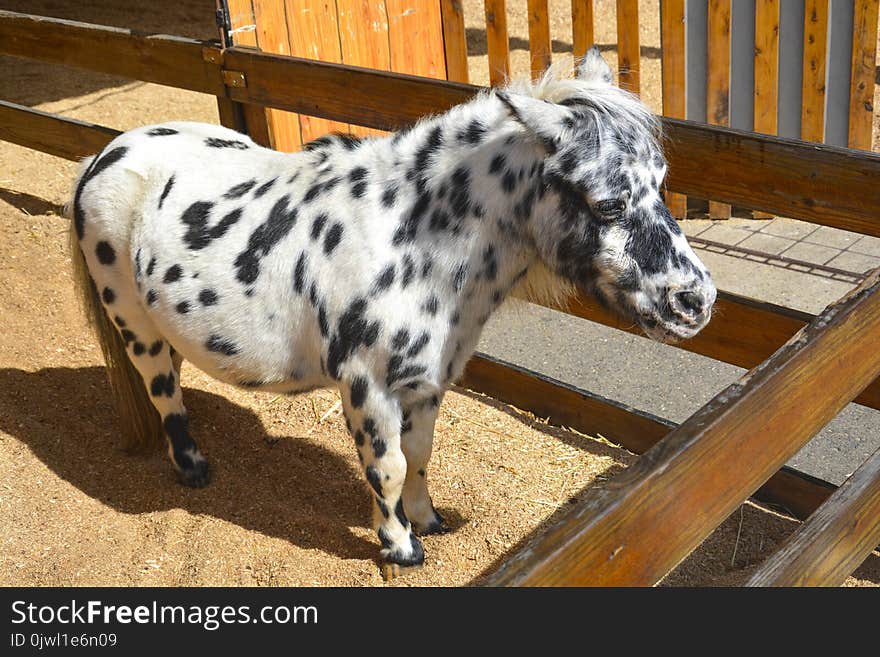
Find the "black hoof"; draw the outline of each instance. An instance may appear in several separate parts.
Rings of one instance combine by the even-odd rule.
[[[382,558],[384,563],[391,563],[406,567],[415,566],[421,566],[424,562],[425,556],[423,547],[421,543],[415,535],[410,534],[411,549],[408,553],[404,553],[400,548],[390,549],[384,549],[382,552]]]
[[[427,525],[423,527],[416,527],[414,524],[414,529],[418,535],[422,536],[444,534],[452,530],[445,522],[442,516],[434,508],[434,519]]]
[[[420,541],[414,535],[410,534],[411,546],[411,551],[407,554],[403,554],[401,550],[397,549],[391,550],[383,550],[382,559],[381,570],[383,577],[386,581],[421,568],[424,563],[425,557],[423,548]]]
[[[178,479],[182,485],[193,488],[201,488],[206,486],[210,481],[210,477],[209,468],[207,460],[202,460],[195,463],[189,468],[178,471]]]

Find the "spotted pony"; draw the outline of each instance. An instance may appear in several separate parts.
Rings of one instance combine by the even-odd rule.
[[[125,431],[142,439],[163,435],[182,483],[200,487],[208,481],[208,464],[191,437],[181,392],[180,365],[183,357],[216,379],[257,390],[298,393],[322,386],[336,386],[369,488],[386,575],[423,563],[425,553],[417,535],[445,531],[444,521],[431,503],[426,476],[435,422],[444,393],[461,374],[490,315],[517,286],[532,295],[566,296],[581,289],[639,324],[650,337],[665,341],[693,337],[709,320],[716,293],[711,278],[664,205],[661,189],[666,171],[656,120],[636,97],[612,85],[609,67],[593,49],[571,79],[551,70],[541,79],[479,93],[473,100],[386,138],[322,137],[292,155],[261,148],[244,135],[213,125],[177,122],[135,129],[115,138],[99,155],[86,161],[75,185],[71,236],[76,278],[102,345]]]

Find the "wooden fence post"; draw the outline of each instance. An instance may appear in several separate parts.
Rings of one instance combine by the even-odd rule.
[[[802,98],[801,121],[801,138],[807,141],[823,142],[825,134],[825,114],[827,38],[828,26],[828,0],[808,0],[805,8]]]
[[[848,147],[871,150],[872,144],[873,114],[874,110],[873,101],[876,71],[876,54],[879,0],[856,0],[854,9],[853,32],[852,63]]]
[[[464,19],[464,15],[461,0],[441,0],[441,9],[443,29],[443,35],[447,77],[448,80],[465,83],[469,82],[466,33]]]
[[[510,61],[506,11],[506,0],[485,0],[486,33],[490,84],[494,86],[502,84],[510,78]]]
[[[707,27],[708,59],[707,92],[707,105],[706,109],[708,123],[714,125],[729,126],[730,74],[730,38],[731,0],[709,0]],[[709,218],[714,219],[729,219],[731,215],[731,208],[729,204],[709,200]]]
[[[682,119],[686,118],[686,67],[685,18],[685,0],[660,0],[662,67],[662,111],[664,116]],[[687,215],[687,199],[685,195],[669,192],[666,196],[666,203],[672,215],[677,219],[685,219]]]
[[[619,85],[624,88],[636,94],[640,94],[640,49],[638,0],[617,0],[617,24]]]

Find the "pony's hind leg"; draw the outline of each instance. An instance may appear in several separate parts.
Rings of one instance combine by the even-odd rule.
[[[123,347],[125,353],[114,360],[127,359],[128,363],[108,362],[108,366],[126,370],[129,363],[139,375],[150,404],[158,413],[167,443],[169,455],[178,472],[181,483],[193,487],[201,487],[208,483],[208,464],[188,431],[187,413],[183,403],[180,382],[180,367],[182,359],[160,333],[144,309],[134,282],[113,268],[97,263],[91,270],[94,283],[93,292],[99,298],[106,316],[102,320],[112,319],[112,326],[120,339],[115,341]],[[119,410],[123,414],[139,406],[135,404]],[[139,378],[130,372],[129,377]]]
[[[182,389],[180,383],[180,366],[182,359],[157,330],[142,308],[130,307],[125,311],[124,326],[119,328],[130,361],[141,377],[152,404],[160,415],[170,457],[178,472],[181,483],[193,487],[202,487],[208,483],[208,464],[190,434],[188,428],[188,417],[182,398]],[[114,311],[107,305],[108,314]]]
[[[105,358],[111,387],[116,399],[122,430],[130,444],[149,444],[164,432],[171,458],[184,484],[202,487],[208,480],[207,463],[189,434],[179,381],[179,366],[175,369],[170,346],[145,311],[136,282],[140,267],[138,257],[133,263],[130,255],[131,233],[142,190],[143,177],[126,168],[120,168],[117,162],[132,160],[131,146],[119,145],[84,163],[75,187],[71,205],[72,219],[69,235],[70,254],[74,281]]]

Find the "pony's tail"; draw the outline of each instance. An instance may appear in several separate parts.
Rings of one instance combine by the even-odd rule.
[[[142,451],[155,446],[163,441],[161,418],[150,400],[142,378],[129,359],[124,341],[103,307],[97,288],[91,276],[82,251],[73,219],[77,210],[78,192],[94,158],[89,158],[83,161],[66,214],[70,220],[69,247],[74,284],[85,315],[97,338],[104,356],[109,382],[118,412],[120,428],[125,439],[126,450]]]

